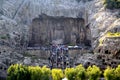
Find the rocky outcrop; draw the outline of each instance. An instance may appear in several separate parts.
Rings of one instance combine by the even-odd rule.
[[[99,59],[99,65],[100,63],[102,68],[106,68],[107,66],[116,67],[120,64],[120,37],[107,37],[104,42],[104,45],[98,48],[98,52],[99,54],[97,56],[98,61]]]
[[[78,55],[77,58],[75,65],[76,63],[76,65],[83,64],[83,66],[87,68],[88,66],[95,65],[99,66],[99,64],[96,58],[96,55],[95,55],[91,53],[86,53],[84,54]]]
[[[17,53],[22,53],[22,50],[28,45],[25,43],[28,43],[30,34],[29,33],[30,27],[32,24],[33,19],[38,18],[39,18],[39,15],[44,14],[49,15],[47,16],[61,17],[61,15],[64,19],[65,17],[70,18],[80,18],[84,19],[85,24],[83,25],[88,26],[91,34],[91,36],[88,36],[89,40],[91,40],[92,44],[92,47],[95,48],[99,45],[99,39],[105,35],[108,31],[112,30],[113,31],[117,31],[112,29],[115,28],[119,28],[120,24],[119,20],[119,16],[120,10],[111,10],[105,9],[103,4],[101,0],[1,0],[0,4],[0,34],[1,40],[0,38],[1,48],[2,50],[0,51],[4,50],[4,46],[9,47],[8,51],[12,51],[12,55],[10,59],[7,59],[10,60],[14,60],[11,62],[16,63],[23,63],[24,60],[25,64],[27,60],[30,64],[32,61],[28,60],[29,59],[25,60],[24,57],[20,62],[18,59],[23,57],[24,56],[20,54]],[[1,57],[0,59],[3,64],[3,59],[7,60],[6,58],[7,58],[10,56],[9,52],[5,52],[4,54],[0,54],[0,56],[4,57],[2,59]],[[90,33],[86,33],[87,36]],[[106,45],[109,46],[111,46],[111,44]],[[119,29],[116,30],[119,32]],[[114,41],[115,39],[111,40]]]
[[[2,70],[0,70],[0,80],[6,80],[7,75],[6,71]]]
[[[119,35],[120,31],[120,23],[119,25],[120,21],[119,19],[117,20],[110,26],[109,30],[105,36],[104,34],[104,38],[102,42],[102,45],[98,46],[95,51],[97,53],[99,53],[97,57],[97,58],[100,62],[98,63],[101,63],[104,67],[105,69],[106,66],[117,67],[118,64],[119,66],[120,62],[120,57],[119,59],[120,55],[120,33]]]
[[[116,10],[110,10],[105,8],[102,1],[98,0],[94,0],[92,1],[87,4],[86,3],[86,7],[85,9],[87,10],[88,14],[88,23],[90,23],[90,26],[92,38],[92,42],[93,48],[96,48],[97,47],[99,42],[98,41],[101,37],[105,35],[111,28],[111,26],[115,21],[119,19],[119,17],[118,17],[120,12],[119,8],[118,10],[114,9]],[[114,25],[113,27],[115,27]]]
[[[29,33],[30,26],[32,22],[32,20],[39,17],[39,15],[44,14],[48,15],[49,16],[55,16],[53,17],[59,16],[57,17],[63,16],[64,19],[64,17],[79,18],[83,18],[85,21],[85,26],[87,23],[87,16],[86,18],[87,12],[86,13],[85,8],[83,4],[85,4],[86,3],[82,2],[82,1],[78,3],[77,1],[73,1],[69,0],[66,1],[62,0],[52,1],[54,0],[45,0],[47,1],[41,0],[42,1],[36,0],[21,0],[17,1],[11,0],[13,1],[9,0],[6,0],[8,1],[4,1],[4,3],[2,7],[3,16],[2,14],[1,18],[3,22],[0,23],[5,25],[3,25],[6,29],[7,34],[9,34],[11,42],[11,45],[14,47],[16,47],[16,43],[18,45],[17,43],[21,41],[19,40],[17,41],[16,42],[15,37],[19,36],[20,40],[21,39],[22,43],[26,41],[27,42],[29,37],[27,36],[31,35]]]
[[[12,32],[13,32],[15,28],[17,28],[16,31],[17,32],[21,34],[21,30],[22,31],[27,33],[22,34],[26,36],[29,35],[28,31],[30,26],[29,26],[34,18],[38,18],[40,14],[45,14],[49,16],[64,16],[62,17],[83,18],[85,21],[85,25],[89,24],[90,22],[89,28],[90,26],[91,34],[92,39],[91,37],[93,47],[95,47],[96,46],[98,42],[97,41],[101,36],[105,34],[109,28],[110,23],[111,24],[117,19],[116,16],[117,15],[119,14],[119,10],[116,10],[113,14],[111,10],[106,10],[103,5],[102,1],[98,0],[93,0],[82,2],[84,1],[79,1],[73,0],[75,1],[69,0],[65,0],[67,1],[61,0],[45,0],[47,1],[39,0],[22,0],[16,1],[12,0],[6,0],[8,1],[4,1],[3,8],[2,6],[3,15],[7,17],[5,18],[9,18],[13,21],[16,22],[15,27]]]

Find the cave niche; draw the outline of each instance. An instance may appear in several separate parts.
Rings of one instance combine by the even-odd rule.
[[[89,25],[85,26],[85,20],[82,18],[76,18],[66,17],[60,16],[62,17],[55,16],[57,17],[50,16],[43,14],[41,16],[40,14],[38,18],[34,18],[32,21],[29,31],[30,36],[29,37],[29,42],[28,46],[31,47],[45,46],[48,45],[53,44],[57,44],[74,45],[82,45],[91,46],[90,34],[90,30],[88,26]]]

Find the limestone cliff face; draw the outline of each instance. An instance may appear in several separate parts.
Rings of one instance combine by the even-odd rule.
[[[4,23],[5,26],[7,31],[10,36],[11,41],[15,44],[18,42],[15,43],[14,36],[19,35],[24,36],[25,40],[28,40],[29,33],[30,27],[32,24],[32,22],[34,19],[39,17],[39,15],[44,14],[49,15],[47,16],[60,17],[62,16],[64,18],[82,18],[84,19],[84,23],[83,26],[88,24],[87,21],[88,21],[87,12],[85,9],[85,5],[86,3],[82,1],[78,3],[76,0],[72,1],[73,0],[65,0],[67,1],[61,0],[21,0],[17,1],[12,0],[11,2],[11,0],[7,0],[7,1],[2,2],[3,4],[1,9],[3,13],[2,17],[1,15],[2,20],[6,21],[7,22],[9,23]],[[11,24],[11,26],[7,27],[7,25],[8,25]],[[43,28],[42,26],[41,28]],[[67,31],[67,28],[66,29]]]
[[[90,0],[85,2],[82,0],[79,2],[76,0],[72,1],[74,0],[18,0],[1,0],[0,4],[2,4],[0,7],[1,16],[0,25],[1,25],[0,27],[4,27],[3,30],[0,31],[5,32],[3,31],[7,32],[4,34],[9,34],[11,39],[14,43],[16,41],[12,40],[15,38],[13,37],[17,35],[16,34],[22,35],[24,36],[26,41],[28,40],[30,26],[31,26],[33,19],[37,18],[42,14],[47,14],[45,15],[56,17],[56,16],[61,17],[61,16],[66,17],[79,18],[83,18],[85,22],[85,26],[89,24],[89,27],[91,31],[91,39],[93,48],[94,48],[99,45],[97,44],[99,43],[98,41],[103,35],[113,27],[119,26],[119,20],[118,22],[119,17],[116,17],[120,12],[119,10],[111,10],[105,9],[103,4],[101,0]],[[118,21],[116,26],[115,24],[116,20],[117,22]],[[111,26],[112,24],[112,27]]]
[[[5,42],[5,44],[9,45],[14,49],[16,49],[16,46],[19,46],[20,49],[22,47],[19,45],[25,46],[27,42],[28,44],[30,34],[29,33],[30,28],[33,24],[32,23],[34,19],[39,18],[39,15],[44,14],[48,15],[49,16],[55,17],[72,18],[82,18],[84,21],[84,28],[85,26],[89,27],[91,35],[92,36],[88,36],[88,39],[89,37],[92,43],[92,47],[95,48],[98,46],[99,42],[98,40],[102,37],[110,30],[111,30],[116,27],[119,28],[120,26],[120,22],[119,18],[120,10],[111,10],[105,9],[103,4],[102,1],[103,0],[0,0],[0,37],[1,37],[0,41]],[[90,33],[86,33],[87,36]],[[23,43],[21,44],[17,44],[21,42]],[[44,29],[44,27],[42,27],[40,28]],[[116,32],[120,32],[119,30]],[[57,31],[61,33],[63,32]],[[67,30],[66,28],[65,30]],[[73,37],[72,39],[74,39]]]
[[[59,16],[68,17],[79,18],[83,18],[85,21],[85,25],[90,24],[89,26],[91,30],[91,37],[93,47],[95,47],[96,46],[98,42],[96,41],[102,36],[100,35],[104,35],[105,31],[106,33],[112,23],[116,20],[117,20],[116,16],[119,12],[119,10],[116,10],[113,14],[111,10],[106,10],[103,5],[101,0],[92,0],[84,2],[82,0],[79,2],[76,0],[72,1],[74,0],[18,0],[3,0],[5,1],[1,1],[0,3],[3,3],[1,7],[2,14],[1,18],[3,19],[0,21],[4,21],[7,23],[4,23],[4,24],[9,35],[10,34],[12,38],[14,34],[13,33],[15,32],[20,34],[20,35],[22,34],[26,36],[29,35],[29,28],[31,24],[33,19],[39,17],[39,15],[44,14],[51,16]],[[26,39],[28,39],[27,36]],[[3,22],[1,22],[2,23],[3,25]],[[7,25],[9,26],[8,28]],[[11,24],[9,25],[7,24]]]
[[[90,10],[88,10],[90,14],[88,17],[89,18],[88,21],[90,22],[87,22],[92,24],[90,25],[92,34],[93,42],[94,47],[99,45],[97,45],[99,39],[103,36],[110,30],[115,27],[119,27],[120,25],[119,19],[120,17],[118,17],[120,12],[119,8],[118,10],[113,10],[105,9],[104,5],[103,5],[102,1],[98,0],[94,0],[94,1],[90,3],[92,4],[91,7],[92,8],[87,8]],[[90,5],[88,6],[89,7]]]

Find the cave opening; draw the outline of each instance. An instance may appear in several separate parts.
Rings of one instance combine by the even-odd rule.
[[[69,45],[67,46],[72,45],[87,46],[91,47],[91,34],[90,29],[88,25],[86,27],[85,24],[85,20],[82,18],[78,18],[66,17],[60,16],[62,17],[55,16],[57,17],[50,16],[43,14],[41,16],[40,14],[38,18],[34,18],[32,21],[32,23],[29,30],[29,34],[30,34],[29,38],[29,42],[28,47],[34,47],[47,46],[53,44],[60,44]]]

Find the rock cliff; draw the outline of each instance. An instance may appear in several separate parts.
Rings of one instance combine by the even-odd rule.
[[[85,34],[90,36],[88,36],[88,37],[92,44],[92,48],[96,49],[99,46],[100,42],[99,40],[105,36],[108,31],[113,30],[114,30],[114,28],[119,28],[120,26],[120,19],[119,21],[120,15],[120,10],[118,9],[110,10],[105,8],[103,4],[102,0],[0,0],[0,42],[1,50],[4,49],[5,45],[7,47],[5,51],[13,51],[11,52],[7,52],[1,51],[0,56],[4,56],[6,59],[5,54],[10,55],[10,53],[15,53],[13,61],[18,62],[16,59],[17,57],[25,59],[23,57],[23,55],[21,55],[23,49],[27,46],[28,41],[29,43],[30,29],[31,25],[32,27],[33,20],[34,20],[40,17],[40,15],[45,14],[48,16],[56,17],[71,18],[80,18],[84,20],[84,27],[88,27],[90,31],[90,34],[88,33]],[[114,32],[120,32],[119,29],[116,29],[118,30]],[[4,62],[2,60],[0,57],[0,62]],[[108,46],[111,44],[107,44]],[[20,50],[21,52],[17,52]],[[26,57],[25,60],[23,61],[26,61]],[[30,59],[29,62],[31,62]],[[19,53],[21,54],[16,54]]]
[[[29,28],[31,24],[33,19],[39,17],[39,15],[44,14],[51,16],[61,16],[65,17],[82,18],[85,20],[85,25],[86,25],[90,24],[91,34],[92,40],[91,38],[93,47],[97,46],[97,40],[103,35],[110,29],[110,25],[116,21],[117,20],[116,16],[119,15],[119,10],[108,10],[104,8],[102,1],[98,0],[92,0],[83,2],[82,0],[81,1],[73,0],[75,1],[69,0],[65,0],[67,1],[61,0],[26,0],[18,0],[20,1],[12,0],[8,0],[4,1],[1,1],[0,3],[3,3],[1,7],[2,15],[1,17],[3,22],[3,20],[7,20],[4,22],[9,22],[5,24],[6,29],[8,29],[8,34],[11,34],[10,38],[11,37],[12,37],[13,32],[17,32],[26,36],[29,35]],[[6,26],[10,23],[9,28]],[[24,33],[24,34],[22,33],[23,31]],[[113,12],[115,13],[112,13]],[[3,24],[2,22],[1,23]]]

